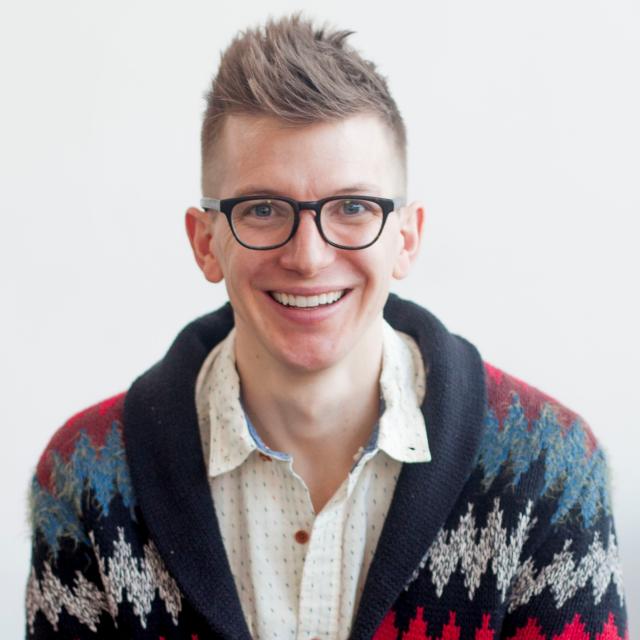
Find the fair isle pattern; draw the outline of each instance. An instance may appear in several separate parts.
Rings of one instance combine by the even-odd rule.
[[[468,591],[469,600],[472,600],[484,574],[490,569],[496,577],[498,589],[504,602],[507,590],[517,572],[521,551],[530,530],[537,521],[531,518],[532,502],[528,502],[525,512],[519,515],[517,525],[511,534],[502,526],[503,514],[498,497],[488,517],[486,527],[479,529],[476,525],[473,505],[469,502],[466,515],[460,517],[458,528],[448,531],[442,528],[405,587],[406,591],[428,564],[432,581],[438,597],[442,597],[445,587],[458,568],[465,577],[464,584]]]
[[[476,461],[484,472],[483,485],[487,491],[506,464],[512,475],[511,483],[516,488],[522,477],[536,460],[543,459],[545,468],[542,495],[546,496],[560,491],[555,512],[552,517],[552,524],[561,521],[575,505],[579,508],[585,529],[590,527],[599,511],[610,512],[607,490],[606,465],[602,449],[590,450],[588,427],[577,416],[571,423],[568,429],[564,429],[553,403],[547,401],[540,407],[539,414],[535,419],[528,418],[518,393],[513,391],[511,402],[501,423],[493,406],[487,408],[484,432]]]
[[[510,594],[508,608],[510,612],[527,603],[535,596],[539,595],[547,587],[552,592],[556,607],[560,608],[582,588],[591,582],[594,604],[599,604],[607,590],[609,583],[613,581],[622,607],[624,600],[622,574],[615,536],[610,532],[607,549],[603,547],[598,532],[595,532],[593,541],[585,555],[577,562],[570,550],[572,540],[566,540],[562,552],[555,554],[551,563],[541,568],[536,577],[533,559],[528,558],[519,569]]]
[[[79,525],[79,516],[82,511],[83,491],[89,490],[97,505],[106,517],[109,513],[109,506],[114,496],[119,494],[126,508],[133,509],[134,500],[127,468],[120,424],[114,421],[107,433],[103,444],[93,442],[86,431],[80,431],[75,442],[75,447],[67,461],[56,451],[51,452],[49,483],[43,487],[37,477],[33,479],[30,499],[32,525],[35,530],[40,531],[54,556],[58,553],[61,538],[68,538],[78,543],[88,544],[89,540]]]
[[[415,615],[411,620],[407,630],[399,637],[399,630],[395,625],[395,615],[393,611],[388,613],[371,640],[459,640],[463,628],[456,621],[457,614],[451,610],[448,622],[444,624],[439,635],[435,635],[434,631],[430,628],[430,623],[424,619],[424,607],[417,607]],[[488,613],[482,617],[482,627],[475,629],[474,640],[495,640],[495,631],[489,627],[491,617]]]
[[[503,514],[497,497],[493,508],[488,516],[486,527],[478,529],[473,509],[473,505],[469,503],[467,513],[461,517],[457,529],[449,531],[441,529],[432,544],[422,564],[428,563],[432,581],[435,587],[437,596],[441,597],[448,582],[459,566],[465,577],[464,584],[468,591],[469,600],[472,600],[484,574],[490,569],[496,577],[497,585],[503,602],[513,577],[517,572],[521,551],[530,530],[537,520],[531,518],[532,502],[528,502],[525,512],[519,515],[517,525],[511,534],[502,526]]]
[[[594,604],[598,604],[613,580],[622,606],[624,599],[618,549],[613,532],[609,537],[607,549],[603,547],[597,531],[586,554],[577,561],[570,549],[572,540],[566,540],[562,552],[554,555],[553,561],[541,569],[536,577],[533,560],[529,558],[521,565],[520,558],[522,549],[537,518],[531,518],[532,502],[528,502],[525,512],[519,515],[517,524],[511,534],[502,526],[503,516],[498,497],[484,527],[478,529],[472,506],[469,502],[467,513],[461,517],[457,528],[449,531],[441,529],[405,588],[406,591],[427,565],[437,595],[440,599],[452,576],[458,569],[463,575],[469,601],[473,599],[484,575],[490,570],[496,577],[497,586],[503,603],[509,590],[509,612],[527,603],[546,588],[551,589],[556,607],[559,608],[580,589],[591,581]]]
[[[34,623],[37,612],[41,611],[52,626],[57,632],[60,613],[64,609],[92,631],[96,633],[100,616],[103,611],[109,611],[104,593],[93,583],[87,580],[80,572],[76,572],[73,587],[65,586],[53,572],[49,562],[45,562],[42,579],[38,580],[33,567],[27,583],[26,602],[27,623],[32,634],[34,630]]]
[[[100,554],[99,547],[95,545],[100,573],[105,588],[107,601],[111,615],[116,618],[118,611],[118,605],[125,599],[133,604],[134,615],[138,616],[142,627],[146,629],[146,617],[150,612],[157,593],[171,617],[174,625],[178,625],[178,616],[182,608],[181,595],[177,585],[166,569],[152,540],[143,547],[144,558],[137,558],[133,555],[131,545],[125,540],[123,528],[118,527],[118,540],[114,542],[114,555],[106,560]]]
[[[427,466],[415,465],[387,523],[391,534],[379,551],[376,579],[369,582],[353,630],[354,639],[391,640],[629,640],[614,526],[608,499],[604,456],[585,422],[557,401],[485,363],[483,395],[481,361],[456,337],[421,332],[421,315],[407,307],[404,325],[432,347],[435,365],[430,369],[431,404],[427,403],[424,416],[430,415],[436,455]],[[200,540],[221,552],[222,538],[206,527],[206,486],[195,499],[188,494],[193,463],[201,451],[195,438],[184,438],[185,448],[176,445],[179,429],[161,428],[193,402],[190,381],[206,352],[224,338],[227,321],[184,330],[165,360],[144,376],[127,393],[126,458],[122,438],[125,393],[75,415],[53,437],[39,462],[32,496],[33,534],[32,568],[27,587],[27,634],[30,639],[112,637],[116,623],[120,634],[163,640],[200,637],[249,638],[240,606],[232,601],[234,579],[221,561],[223,554],[200,555]],[[140,501],[155,500],[156,511],[136,509],[126,461],[133,463]],[[162,485],[168,459],[186,472],[174,477],[175,491]],[[154,544],[175,554],[175,574],[169,575]],[[407,590],[401,592],[398,580],[411,574],[423,552],[428,551]],[[449,358],[462,376],[440,375]],[[177,524],[183,545],[173,547],[168,536]],[[410,566],[400,558],[404,553],[417,553]],[[463,447],[472,426],[474,449]],[[181,597],[176,585],[179,581],[191,598]],[[204,563],[212,584],[201,578]],[[176,425],[190,429],[186,419]]]
[[[99,433],[90,435],[85,429],[79,430],[72,443],[73,449],[66,457],[54,450],[46,461],[48,476],[44,487],[37,477],[33,479],[31,494],[32,529],[41,533],[49,550],[50,561],[45,561],[42,576],[39,581],[33,568],[28,581],[26,602],[28,623],[32,633],[36,613],[40,610],[56,629],[62,608],[94,632],[103,610],[116,618],[119,604],[125,599],[133,605],[134,614],[139,617],[141,626],[146,629],[146,618],[157,595],[163,602],[175,626],[182,606],[180,593],[175,582],[166,569],[153,542],[143,545],[143,558],[134,557],[131,545],[124,539],[124,528],[118,527],[118,539],[113,541],[114,552],[112,557],[102,557],[92,532],[87,536],[82,529],[80,522],[85,496],[89,495],[103,517],[109,516],[111,502],[116,495],[120,496],[124,506],[133,515],[134,500],[126,461],[121,424],[114,420],[101,438]],[[76,572],[73,585],[67,587],[54,574],[51,561],[55,562],[62,538],[93,547],[96,555],[104,591],[86,579],[80,572]]]
[[[459,640],[463,630],[462,625],[456,623],[457,614],[453,611],[449,611],[449,621],[443,625],[439,633],[431,628],[429,621],[424,619],[424,607],[417,607],[415,615],[411,620],[408,629],[403,633],[396,627],[395,612],[388,612],[371,640]],[[615,623],[614,616],[610,614],[601,631],[593,637],[586,631],[580,615],[576,614],[570,622],[566,624],[560,634],[556,634],[551,637],[544,634],[537,620],[530,617],[525,626],[517,630],[515,635],[511,636],[508,640],[629,640],[628,632],[621,636]],[[490,627],[491,615],[486,613],[482,618],[482,626],[471,630],[463,629],[474,633],[473,640],[497,640],[496,631]],[[471,637],[471,633],[466,633],[465,637]]]
[[[50,562],[45,562],[42,580],[38,580],[33,568],[27,586],[27,621],[33,634],[35,616],[38,611],[42,612],[55,630],[63,608],[93,631],[97,631],[100,614],[104,611],[117,619],[119,605],[125,599],[132,604],[133,612],[139,619],[142,627],[146,628],[148,615],[151,611],[156,595],[162,600],[175,626],[182,607],[181,595],[175,582],[166,569],[153,542],[144,545],[142,558],[136,558],[133,554],[131,545],[125,540],[123,528],[118,527],[118,540],[114,542],[114,556],[107,558],[101,557],[98,545],[94,546],[105,591],[100,589],[77,572],[73,587],[66,586],[53,574]],[[94,544],[94,535],[91,531],[89,536]]]

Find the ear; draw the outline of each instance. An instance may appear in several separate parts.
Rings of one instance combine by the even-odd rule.
[[[396,258],[392,274],[393,278],[399,280],[405,278],[408,274],[412,265],[415,261],[419,252],[422,236],[425,212],[423,203],[415,201],[400,210],[400,251]]]
[[[193,252],[196,262],[207,280],[214,283],[220,282],[223,278],[223,274],[221,266],[214,252],[213,245],[213,227],[214,221],[211,220],[210,214],[194,207],[190,207],[186,212],[185,217],[185,224],[187,233]]]

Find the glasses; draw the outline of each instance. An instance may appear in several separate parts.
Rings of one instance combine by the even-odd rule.
[[[340,249],[357,250],[369,247],[379,238],[389,214],[405,204],[402,198],[391,199],[356,195],[333,196],[314,201],[299,201],[286,197],[251,195],[220,200],[207,197],[202,198],[201,205],[205,211],[219,211],[225,215],[235,239],[244,247],[256,250],[268,250],[283,246],[295,235],[300,223],[300,211],[311,210],[315,212],[315,223],[320,234],[325,242]]]

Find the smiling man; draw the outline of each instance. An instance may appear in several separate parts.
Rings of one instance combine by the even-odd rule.
[[[483,361],[473,344],[451,333],[428,311],[388,293],[393,280],[406,277],[418,254],[425,219],[422,202],[406,200],[406,132],[384,78],[346,42],[349,32],[318,29],[297,15],[240,33],[225,52],[208,98],[202,131],[202,203],[186,212],[186,229],[198,266],[209,282],[225,284],[230,303],[185,327],[161,362],[139,377],[126,392],[72,417],[53,437],[39,463],[32,485],[33,562],[27,589],[27,627],[30,638],[58,638],[390,638],[623,638],[626,631],[624,598],[602,449],[581,417],[541,391]]]
[[[225,281],[234,316],[235,364],[240,377],[245,411],[265,443],[272,449],[292,454],[293,466],[308,488],[315,513],[319,512],[348,476],[358,449],[366,445],[378,416],[384,323],[382,317],[391,279],[404,277],[417,253],[424,211],[418,202],[393,211],[404,189],[401,153],[396,149],[391,131],[379,115],[366,113],[331,121],[292,127],[277,117],[254,114],[228,115],[210,162],[205,162],[204,192],[232,196],[227,215],[190,208],[186,223],[196,258],[205,276],[212,282]],[[308,202],[301,206],[283,196]]]

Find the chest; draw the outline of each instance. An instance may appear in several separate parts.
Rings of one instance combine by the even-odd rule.
[[[380,453],[349,474],[319,512],[315,512],[310,488],[294,470],[290,461],[278,460],[256,452],[243,465],[228,473],[211,479],[211,490],[224,545],[245,617],[254,637],[264,637],[275,628],[283,629],[283,638],[333,637],[347,637],[388,510],[401,464]]]

